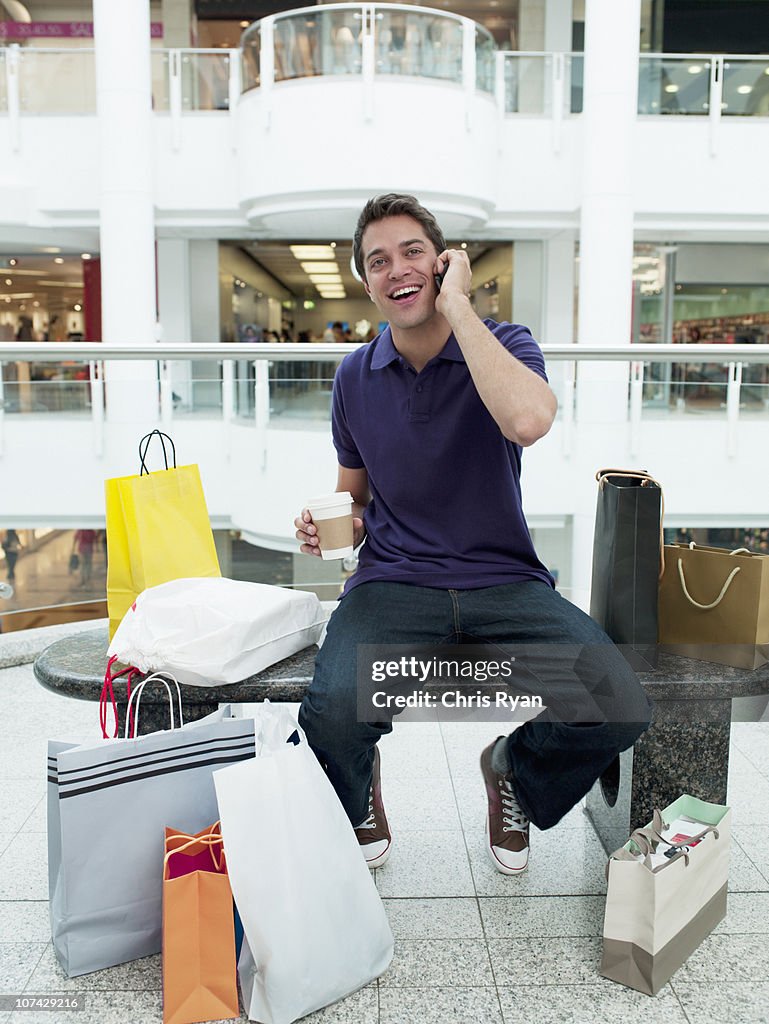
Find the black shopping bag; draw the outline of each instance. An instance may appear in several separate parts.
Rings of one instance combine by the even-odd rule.
[[[631,666],[638,671],[652,670],[657,664],[658,591],[661,552],[662,492],[659,484],[645,471],[605,469],[595,474],[599,484],[594,539],[590,615],[620,648]]]

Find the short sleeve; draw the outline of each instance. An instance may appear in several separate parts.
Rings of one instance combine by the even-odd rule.
[[[548,381],[543,354],[538,344],[534,339],[528,327],[509,323],[503,323],[493,326],[489,325],[495,335],[509,352],[521,362],[540,376],[543,380]]]
[[[338,462],[343,467],[353,469],[364,468],[364,464],[352,435],[345,410],[343,376],[341,365],[335,376],[332,392],[332,440],[337,453]]]

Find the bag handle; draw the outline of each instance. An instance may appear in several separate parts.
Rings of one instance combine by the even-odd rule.
[[[139,712],[141,696],[147,683],[155,681],[163,682],[169,699],[171,730],[182,727],[183,723],[182,702],[180,687],[178,682],[174,676],[167,672],[157,671],[148,676],[138,685],[129,698],[126,719],[125,738],[135,738],[139,725]],[[178,704],[179,719],[178,727],[175,723],[174,706],[173,696],[169,684],[169,679],[176,688],[176,693]],[[129,718],[133,709],[133,702],[136,698],[135,717],[135,727],[129,735]]]
[[[738,566],[732,569],[723,585],[719,594],[714,601],[706,604],[696,601],[689,592],[684,575],[683,560],[679,557],[677,561],[680,581],[684,595],[691,604],[701,610],[710,610],[718,606],[725,596],[730,586],[737,574],[741,571],[741,567]],[[751,554],[748,548],[737,548],[728,553],[732,556],[738,553],[746,553]],[[695,542],[690,542],[689,546],[690,550],[696,550]]]
[[[661,485],[657,480],[644,470],[630,471],[615,469],[602,469],[596,472],[596,479],[599,484],[599,489],[603,488],[609,475],[629,479],[640,479],[642,487],[651,484],[655,485],[660,491],[660,567],[657,579],[661,580],[664,574],[665,566],[664,543],[664,492]]]
[[[712,832],[717,841],[720,837],[718,826],[707,826],[700,832],[677,843],[671,843],[662,837],[661,832],[667,827],[659,810],[654,809],[652,826],[636,829],[629,838],[642,854],[644,866],[653,871],[658,871],[683,858],[687,868],[689,864],[689,854],[688,849]],[[659,842],[677,851],[667,862],[654,869],[651,865],[651,854]],[[638,859],[623,846],[610,855],[604,872],[608,881],[611,860],[638,863]]]
[[[172,468],[176,469],[176,455],[174,443],[170,436],[164,433],[159,430],[155,429],[143,437],[139,443],[140,475],[146,475],[150,472],[146,465],[146,459],[150,443],[153,437],[157,436],[160,440],[163,452],[164,464],[164,469],[169,470],[168,455],[166,449],[165,443],[166,439],[170,444],[173,463]]]
[[[138,669],[132,666],[127,667],[115,673],[112,672],[112,667],[118,660],[118,656],[114,655],[109,659],[99,701],[99,717],[103,739],[117,738],[119,734],[118,711],[113,684],[118,679],[126,676],[126,697],[130,704],[131,690],[131,685],[135,677],[141,674]],[[111,707],[114,718],[114,731],[110,737],[107,730],[108,703]],[[131,726],[131,735],[135,734],[132,709],[126,719],[126,724]]]
[[[180,853],[197,844],[202,844],[208,848],[213,864],[218,872],[222,872],[224,862],[223,837],[220,831],[213,831],[197,837],[186,835],[175,835],[170,839],[185,839],[183,845],[166,852],[164,858],[164,875],[170,859],[174,854]],[[217,860],[214,849],[217,846],[222,846],[221,857]],[[215,822],[211,829],[220,828],[220,822]]]

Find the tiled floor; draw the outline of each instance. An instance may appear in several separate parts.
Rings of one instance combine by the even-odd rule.
[[[769,1021],[769,723],[734,724],[730,799],[735,813],[729,915],[654,1000],[598,977],[605,884],[603,851],[579,807],[548,833],[533,832],[530,869],[520,878],[505,878],[491,869],[482,849],[484,797],[475,762],[481,747],[500,730],[492,723],[402,723],[382,743],[383,791],[396,838],[392,858],[376,877],[397,941],[393,966],[374,984],[307,1020],[325,1024],[574,1024],[624,1024],[635,1016],[671,1024],[758,1024]],[[162,1020],[160,957],[154,957],[69,981],[57,966],[48,939],[44,762],[48,737],[95,736],[95,707],[46,692],[34,680],[30,665],[0,671],[0,992],[48,993],[85,991],[87,1006],[80,1014],[0,1011],[0,1023],[157,1024]]]

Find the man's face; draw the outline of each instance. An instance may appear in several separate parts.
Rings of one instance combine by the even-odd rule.
[[[362,239],[362,251],[366,291],[380,312],[393,326],[403,329],[419,327],[436,315],[435,307],[436,289],[434,277],[437,252],[419,222],[407,215],[398,215],[374,222],[365,229]]]

